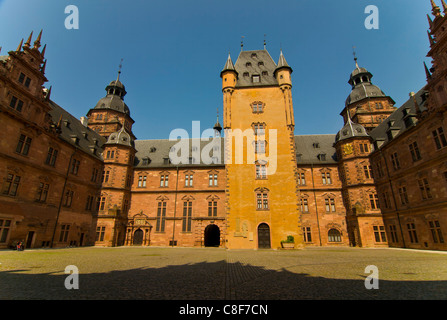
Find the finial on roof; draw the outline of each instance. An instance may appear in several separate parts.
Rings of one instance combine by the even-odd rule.
[[[264,50],[266,50],[266,34],[264,34]]]
[[[241,51],[243,51],[243,46],[244,46],[243,42],[244,36],[241,36]]]
[[[28,39],[24,45],[24,47],[28,47],[30,46],[33,33],[33,31],[32,31]]]
[[[353,50],[354,60],[357,68],[359,68],[359,66],[357,60],[358,60],[356,54],[356,50],[355,52],[356,47],[354,46],[353,45]]]
[[[441,11],[439,7],[435,4],[434,0],[430,0],[431,2],[432,8],[432,12],[435,17],[437,17],[441,15]]]
[[[121,59],[118,72],[117,82],[118,82],[120,77],[122,66],[123,59]]]
[[[20,52],[23,44],[24,39],[22,37],[22,39],[19,45],[16,50],[16,52]]]
[[[424,66],[427,80],[430,79],[431,79],[431,74],[425,62],[424,61]]]
[[[42,57],[44,57],[46,49],[46,44],[45,44],[41,52]]]
[[[34,43],[34,48],[36,49],[40,48],[41,44],[41,40],[43,29],[42,29],[39,34],[37,38]]]

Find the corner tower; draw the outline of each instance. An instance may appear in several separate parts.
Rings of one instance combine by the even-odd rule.
[[[105,89],[107,93],[105,97],[99,100],[94,108],[89,111],[87,115],[88,121],[88,127],[107,139],[111,134],[120,130],[122,126],[125,126],[126,131],[130,134],[133,139],[136,139],[132,132],[132,126],[134,122],[130,115],[130,110],[124,101],[124,98],[127,93],[124,85],[120,80],[120,72],[119,70],[117,79],[110,82],[108,86]]]
[[[356,58],[354,58],[356,67],[350,75],[350,78],[348,82],[351,86],[352,90],[346,100],[345,107],[341,113],[346,124],[349,117],[355,123],[362,125],[368,133],[376,127],[392,114],[396,109],[394,100],[388,96],[377,86],[373,84],[371,80],[373,76],[368,70],[359,66]]]
[[[299,215],[294,136],[293,106],[291,92],[292,85],[291,76],[292,70],[281,52],[278,64],[274,62],[269,53],[265,50],[241,51],[235,65],[229,56],[221,73],[224,104],[224,118],[227,182],[226,192],[227,206],[227,248],[245,248],[249,249],[266,248],[279,248],[282,241],[293,235],[296,247],[302,246],[302,241]]]

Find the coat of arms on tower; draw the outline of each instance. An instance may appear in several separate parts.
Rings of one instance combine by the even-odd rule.
[[[353,153],[353,149],[352,144],[347,144],[343,146],[343,150],[345,155],[348,155]]]

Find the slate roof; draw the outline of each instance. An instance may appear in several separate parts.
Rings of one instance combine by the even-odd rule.
[[[238,80],[236,84],[236,88],[246,87],[279,85],[274,75],[275,69],[278,67],[271,57],[267,50],[255,50],[253,51],[241,51],[237,60],[234,66],[238,74]],[[252,82],[252,75],[259,75],[260,78],[260,82]],[[263,76],[263,72],[267,72],[267,74]]]
[[[348,120],[342,129],[338,132],[336,136],[336,140],[337,142],[343,140],[348,139],[352,137],[368,137],[368,135],[365,129],[362,125],[355,123],[349,118],[348,119]]]
[[[137,151],[135,157],[135,167],[138,168],[163,168],[176,167],[177,164],[166,162],[169,157],[171,148],[175,146],[178,147],[177,154],[180,155],[179,148],[177,140],[171,141],[168,139],[160,139],[156,140],[135,140],[135,148]],[[194,163],[182,164],[178,164],[179,167],[190,167],[205,166],[209,167],[218,166],[222,166],[224,162],[224,138],[217,138],[218,145],[220,143],[219,150],[209,153],[211,157],[215,154],[220,155],[217,157],[218,163],[208,164],[203,162],[200,156],[200,152],[211,151],[208,148],[212,149],[211,141],[200,141],[200,139],[186,139],[188,146],[188,153],[187,155],[188,161],[190,157],[194,158]],[[144,159],[148,159],[147,163],[145,163]],[[197,147],[197,150],[193,149],[193,147]]]
[[[412,96],[404,104],[390,115],[385,121],[375,128],[370,132],[370,136],[373,138],[374,142],[384,142],[384,144],[390,141],[400,135],[412,127],[411,120],[416,118],[416,107]],[[426,105],[426,92],[425,87],[418,91],[415,95],[417,103],[421,112],[426,110],[425,103]],[[393,135],[392,139],[388,132],[393,131]],[[407,119],[411,121],[405,120]]]
[[[105,142],[105,139],[97,133],[84,125],[80,121],[54,102],[50,100],[50,105],[52,109],[49,113],[50,113],[53,122],[57,124],[62,117],[60,138],[64,140],[88,154],[98,159],[102,160],[102,154],[103,150],[102,147]]]
[[[322,135],[299,135],[294,137],[295,141],[297,161],[298,165],[303,164],[337,164],[336,151],[334,147],[336,136],[335,134],[324,134]],[[323,154],[326,157],[322,157]]]

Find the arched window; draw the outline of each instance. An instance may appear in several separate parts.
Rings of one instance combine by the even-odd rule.
[[[340,232],[336,229],[330,229],[328,232],[328,242],[341,242],[341,236]]]

